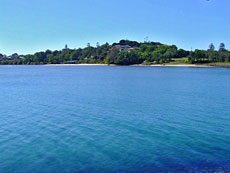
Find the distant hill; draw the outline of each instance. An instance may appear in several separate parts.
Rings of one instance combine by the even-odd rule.
[[[43,52],[38,52],[32,55],[19,55],[16,53],[10,56],[0,54],[0,64],[42,64],[72,64],[87,63],[96,64],[94,63],[105,64],[130,65],[135,64],[152,64],[175,63],[184,63],[197,64],[221,62],[230,62],[230,52],[225,49],[224,43],[221,43],[218,51],[216,51],[214,45],[211,43],[208,50],[200,50],[190,51],[179,49],[174,45],[168,45],[157,42],[141,42],[126,40],[121,40],[117,43],[114,43],[111,45],[107,43],[99,46],[99,42],[96,47],[92,47],[89,43],[86,48],[73,49],[69,49],[66,44],[64,50],[54,50],[56,51],[47,50]]]

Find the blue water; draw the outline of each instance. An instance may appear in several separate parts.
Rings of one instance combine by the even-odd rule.
[[[11,172],[133,172],[207,172],[221,171],[230,172],[230,69],[218,68],[157,67],[67,66],[0,66],[0,173]]]

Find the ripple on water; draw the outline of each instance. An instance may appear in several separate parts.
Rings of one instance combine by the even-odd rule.
[[[230,121],[229,117],[230,113],[229,105],[230,101],[230,71],[226,69],[217,69],[185,68],[181,67],[175,68],[157,67],[75,67],[17,66],[13,68],[5,66],[0,69],[0,89],[1,93],[0,102],[0,172],[210,172],[221,171],[230,172]]]

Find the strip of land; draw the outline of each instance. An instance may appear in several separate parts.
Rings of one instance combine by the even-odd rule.
[[[230,68],[230,64],[151,64],[147,65],[143,64],[135,64],[133,65],[128,65],[131,66],[140,66],[145,67],[143,66],[156,67],[189,67],[206,68],[212,68],[219,67],[226,68]],[[105,64],[89,64],[85,63],[83,64],[47,64],[44,66],[118,66],[120,65],[110,64],[111,65]]]
[[[46,64],[43,66],[108,66],[108,64],[91,64],[84,63],[80,64]]]
[[[85,48],[71,49],[66,45],[64,49],[60,50],[55,50],[53,51],[49,50],[33,53],[35,54],[20,55],[16,53],[9,56],[0,54],[0,64],[5,65],[34,65],[57,64],[68,64],[68,66],[73,66],[73,64],[84,66],[90,66],[110,64],[123,65],[133,65],[137,64],[141,66],[155,66],[186,67],[221,67],[230,68],[230,52],[225,47],[224,43],[221,43],[217,51],[212,43],[207,50],[201,50],[197,49],[193,51],[183,50],[185,49],[179,49],[174,45],[168,45],[157,42],[141,42],[126,40],[120,40],[120,42],[111,44],[107,43],[102,45],[97,44],[96,47],[88,45]]]
[[[136,66],[145,66],[160,67],[200,67],[209,68],[216,67],[214,66],[207,65],[203,65],[189,64],[154,64],[150,65],[133,65]]]

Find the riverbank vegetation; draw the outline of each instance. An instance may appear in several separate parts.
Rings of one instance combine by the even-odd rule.
[[[217,51],[212,43],[207,50],[200,50],[188,51],[183,49],[179,49],[174,45],[168,45],[162,44],[158,42],[147,42],[141,43],[134,41],[125,40],[121,40],[119,43],[115,43],[111,45],[107,43],[102,45],[96,44],[96,46],[91,46],[88,42],[87,47],[83,48],[75,49],[68,49],[67,44],[63,50],[54,50],[56,51],[47,50],[43,52],[38,52],[32,55],[19,55],[16,53],[10,56],[0,54],[0,64],[4,65],[11,64],[19,65],[22,64],[30,65],[49,64],[78,64],[82,63],[99,64],[112,64],[121,65],[144,64],[169,64],[167,63],[176,64],[216,64],[220,63],[225,64],[230,62],[230,51],[226,50],[224,43],[221,43]]]

